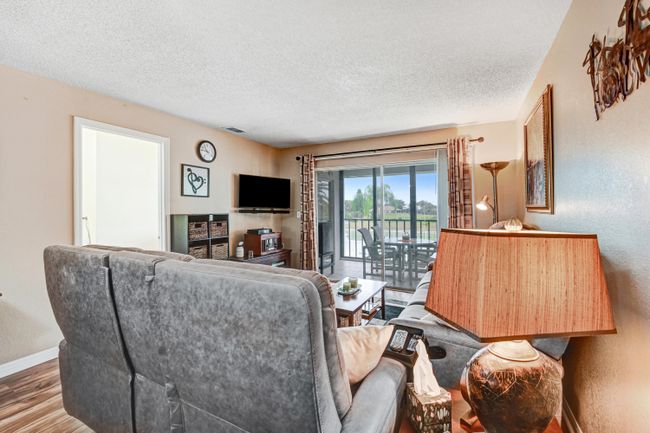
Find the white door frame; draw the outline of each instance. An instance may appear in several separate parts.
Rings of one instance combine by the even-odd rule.
[[[74,235],[74,245],[82,245],[83,240],[82,201],[82,132],[83,128],[89,128],[98,131],[107,132],[144,140],[160,143],[159,161],[160,173],[159,203],[161,204],[160,215],[160,250],[168,250],[168,220],[170,205],[170,178],[169,155],[170,140],[169,138],[117,126],[80,117],[74,115]]]

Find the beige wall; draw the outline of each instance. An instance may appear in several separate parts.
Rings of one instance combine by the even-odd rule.
[[[53,244],[71,244],[73,240],[73,116],[79,116],[170,138],[171,178],[171,213],[230,212],[235,205],[234,189],[236,173],[274,175],[276,149],[154,110],[87,91],[0,65],[0,241],[0,292],[4,293],[0,300],[0,364],[55,346],[61,338],[49,305],[45,288],[41,255],[44,247]],[[180,197],[180,162],[202,165],[195,153],[196,143],[204,138],[215,143],[218,154],[216,161],[210,164],[210,199]],[[240,238],[245,228],[268,225],[280,230],[280,219],[276,217],[247,215],[231,213],[233,239]]]
[[[296,214],[300,201],[299,180],[300,166],[295,157],[306,153],[321,154],[431,143],[445,141],[449,138],[461,135],[467,135],[473,137],[484,136],[485,142],[475,144],[475,164],[498,160],[514,161],[518,156],[515,122],[497,123],[463,126],[438,130],[366,139],[291,148],[282,150],[278,157],[278,176],[291,178],[293,195],[292,205],[294,212],[290,217],[283,218],[282,227],[285,244],[294,250],[294,262],[298,263],[297,253],[299,245],[300,224]],[[501,219],[518,215],[518,198],[519,190],[516,166],[513,162],[510,166],[503,170],[499,176],[500,212]],[[475,175],[475,195],[479,201],[483,194],[488,194],[492,198],[492,179],[489,173],[477,166],[474,171]],[[490,212],[477,212],[477,226],[483,228],[488,227],[492,222]],[[328,167],[343,164],[349,164],[335,161],[324,161]],[[363,158],[362,163],[358,160],[350,159],[353,164],[368,163],[370,159]],[[404,158],[423,158],[422,153],[418,151],[418,155],[410,155]],[[390,155],[388,159],[395,160]]]
[[[606,111],[600,121],[595,121],[590,81],[581,65],[593,33],[601,37],[609,30],[613,37],[623,1],[601,0],[575,0],[521,109],[517,123],[518,132],[522,130],[524,120],[547,84],[553,84],[555,176],[555,215],[526,213],[525,219],[545,229],[594,233],[598,235],[618,331],[617,335],[573,339],[566,356],[565,394],[578,419],[584,433],[629,432],[644,430],[650,410],[650,370],[647,363],[650,358],[650,251],[647,244],[650,237],[648,213],[650,206],[650,83],[645,84],[625,101]],[[518,133],[520,153],[523,146],[522,132]],[[522,168],[520,163],[520,178],[523,186]],[[523,209],[523,188],[520,195]]]

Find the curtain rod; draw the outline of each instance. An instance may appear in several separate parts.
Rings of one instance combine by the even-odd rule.
[[[447,141],[441,142],[404,146],[399,146],[365,150],[344,152],[319,155],[315,155],[314,158],[316,161],[323,160],[328,160],[359,157],[366,156],[371,156],[409,151],[415,151],[427,147],[447,145]],[[478,137],[478,138],[468,140],[471,142],[483,142],[485,137]],[[301,161],[301,156],[296,156],[297,161]]]

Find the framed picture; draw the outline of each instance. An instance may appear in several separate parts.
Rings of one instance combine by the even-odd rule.
[[[202,197],[209,197],[209,168],[190,165],[188,164],[181,164],[181,196]]]
[[[526,208],[528,212],[553,213],[553,183],[553,168],[552,115],[552,85],[547,85],[546,89],[536,104],[524,125],[524,129],[526,190]]]

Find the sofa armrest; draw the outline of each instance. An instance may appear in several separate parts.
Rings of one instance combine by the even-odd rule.
[[[395,431],[401,404],[404,394],[406,382],[406,369],[400,362],[387,358],[382,358],[378,365],[363,381],[354,396],[351,408],[343,419],[341,433],[389,433]]]

